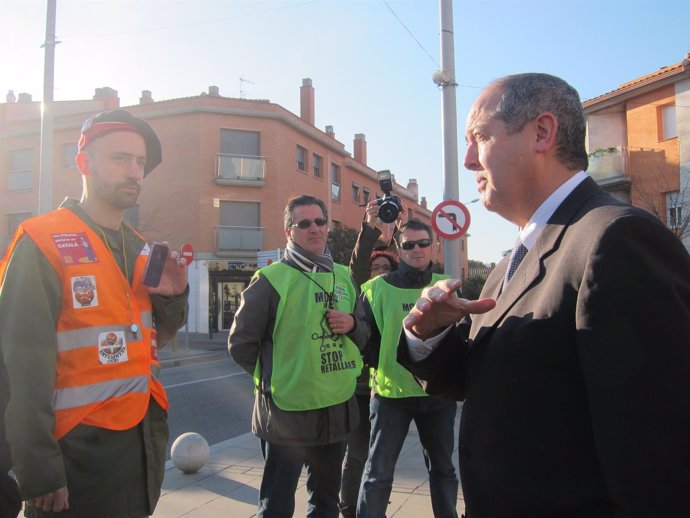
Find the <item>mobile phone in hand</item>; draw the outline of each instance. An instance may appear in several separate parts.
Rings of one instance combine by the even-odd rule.
[[[167,258],[170,249],[167,246],[154,242],[151,246],[144,272],[143,280],[143,284],[150,287],[157,287],[160,282]]]

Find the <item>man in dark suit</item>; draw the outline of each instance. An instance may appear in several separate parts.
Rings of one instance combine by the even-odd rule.
[[[481,93],[467,119],[465,167],[475,173],[484,206],[519,226],[520,234],[513,253],[493,270],[478,301],[468,301],[451,295],[461,284],[459,280],[444,280],[425,290],[406,320],[397,358],[423,382],[426,392],[464,401],[459,446],[461,477],[468,518],[690,517],[690,257],[680,241],[652,215],[614,200],[586,175],[585,121],[578,93],[561,79],[544,74],[522,74],[497,80]],[[511,269],[514,255],[525,257]]]

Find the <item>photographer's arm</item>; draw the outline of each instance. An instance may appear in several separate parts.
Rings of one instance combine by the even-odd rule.
[[[366,209],[366,219],[363,223],[351,256],[349,267],[351,275],[356,286],[358,287],[369,279],[370,274],[369,269],[369,260],[372,252],[377,241],[381,235],[381,231],[376,225],[376,215],[378,211],[378,207],[375,200],[368,203]]]

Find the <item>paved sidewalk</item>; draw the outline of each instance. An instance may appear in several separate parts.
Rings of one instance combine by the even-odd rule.
[[[248,433],[212,446],[209,463],[196,474],[186,476],[169,461],[167,465],[161,498],[153,518],[207,518],[230,517],[234,518],[255,517],[257,510],[258,491],[261,479],[263,462],[257,437]],[[432,518],[428,481],[417,432],[413,425],[407,437],[396,468],[394,485],[387,513],[387,518]],[[306,500],[305,475],[303,471],[297,491],[295,517],[306,516]],[[459,515],[464,512],[464,502],[460,491],[457,509]],[[457,454],[453,456],[457,465]]]
[[[185,475],[168,460],[161,496],[153,518],[214,518],[227,517],[236,518],[255,517],[257,510],[258,492],[261,480],[263,465],[258,439],[250,432],[211,446],[210,460],[197,474]],[[387,512],[387,518],[432,518],[428,479],[417,431],[413,423],[396,466],[394,485]],[[194,361],[194,358],[218,351],[227,338],[220,333],[209,340],[208,336],[190,334],[182,347],[184,337],[178,335],[177,347],[162,350],[161,359],[164,366],[179,362]],[[296,495],[295,517],[303,517],[306,513],[306,477],[303,471]],[[464,512],[464,501],[460,489],[457,510],[459,515]],[[457,469],[457,450],[452,456]],[[456,437],[460,410],[456,419]]]

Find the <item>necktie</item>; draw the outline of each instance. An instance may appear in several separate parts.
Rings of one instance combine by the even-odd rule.
[[[509,282],[513,275],[517,269],[520,263],[528,251],[524,244],[520,243],[519,247],[515,250],[511,258],[510,265],[506,277],[506,283]]]

